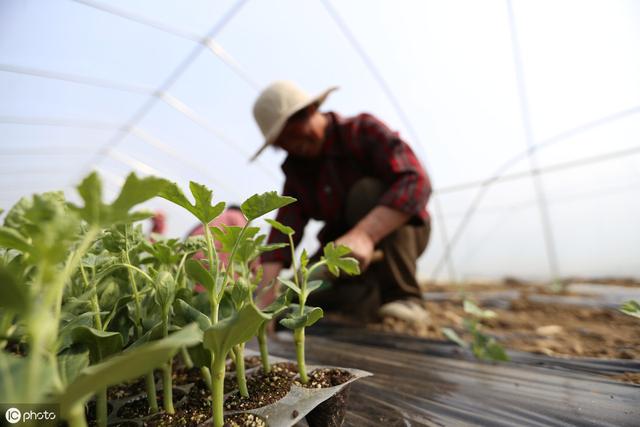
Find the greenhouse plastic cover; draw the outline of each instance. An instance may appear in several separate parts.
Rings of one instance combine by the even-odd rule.
[[[636,361],[571,358],[560,358],[510,351],[511,362],[495,363],[479,362],[453,344],[356,329],[334,328],[318,325],[310,329],[307,341],[307,358],[314,362],[356,367],[373,372],[373,376],[363,379],[352,386],[345,425],[353,426],[383,425],[388,426],[426,425],[433,426],[483,425],[488,426],[637,426],[640,406],[640,387],[612,380],[606,376],[626,372],[640,372],[640,363]],[[287,355],[293,352],[292,344],[287,341],[287,333],[280,333],[283,341],[270,344],[270,350],[278,354]]]
[[[0,207],[6,210],[23,195],[62,188],[74,200],[74,187],[91,169],[100,172],[108,199],[114,196],[127,173],[163,175],[185,187],[190,179],[212,187],[215,200],[239,203],[254,193],[282,189],[281,153],[268,149],[255,164],[247,160],[261,144],[261,136],[251,116],[251,107],[260,89],[276,79],[293,79],[312,94],[337,84],[341,89],[330,96],[324,107],[349,116],[365,110],[383,119],[409,143],[427,168],[435,191],[428,206],[434,220],[431,243],[419,263],[420,276],[441,279],[513,276],[545,279],[570,276],[640,275],[638,259],[640,200],[640,167],[638,139],[640,132],[640,3],[634,0],[558,1],[487,0],[419,1],[359,0],[340,3],[334,0],[222,1],[124,0],[3,0],[0,4],[0,172]],[[183,236],[196,222],[186,213],[158,199],[146,206],[166,211],[170,236]],[[313,233],[321,225],[310,223],[305,245],[313,251]]]

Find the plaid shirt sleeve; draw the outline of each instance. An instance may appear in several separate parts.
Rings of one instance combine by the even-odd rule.
[[[295,190],[290,180],[286,180],[283,191],[283,195],[294,197],[299,201],[283,207],[278,210],[276,220],[279,222],[292,228],[295,232],[292,237],[295,246],[297,246],[301,239],[305,227],[309,219],[305,214],[303,210],[301,200],[302,194]],[[261,262],[279,262],[283,264],[284,268],[288,268],[291,264],[291,248],[287,247],[265,253],[261,255]],[[276,229],[272,228],[268,238],[268,243],[289,243],[288,237]]]
[[[362,142],[361,152],[370,159],[374,174],[390,184],[389,189],[382,195],[379,204],[425,219],[426,215],[426,205],[431,194],[431,185],[427,174],[409,145],[400,138],[397,132],[391,131],[383,122],[368,114],[362,114],[359,129],[361,136],[358,140]]]

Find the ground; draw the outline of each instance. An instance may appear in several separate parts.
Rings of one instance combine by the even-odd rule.
[[[480,307],[493,310],[498,316],[483,321],[483,331],[487,334],[493,336],[507,348],[561,357],[568,356],[627,359],[640,359],[640,320],[623,314],[613,307],[592,307],[575,304],[584,300],[587,304],[598,305],[592,294],[582,294],[570,289],[581,289],[581,285],[576,286],[576,280],[566,291],[554,292],[546,285],[525,283],[510,280],[500,283],[471,283],[464,285],[426,285],[427,299],[423,304],[429,315],[429,321],[418,323],[406,322],[392,318],[385,318],[379,323],[369,324],[368,328],[437,339],[445,339],[441,328],[451,328],[464,338],[468,338],[463,327],[463,319],[470,316],[463,311],[462,302],[465,297],[475,300]],[[610,292],[619,291],[621,286],[628,287],[630,292],[640,292],[640,282],[629,281],[598,281],[612,286]],[[640,374],[630,375],[620,378],[640,383]]]

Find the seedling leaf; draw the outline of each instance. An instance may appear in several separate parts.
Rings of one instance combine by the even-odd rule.
[[[302,291],[301,290],[295,283],[289,280],[281,278],[277,279],[284,285],[290,289],[297,294],[300,295]]]
[[[172,275],[165,271],[160,271],[155,279],[156,287],[155,298],[158,305],[162,308],[163,312],[167,312],[167,313],[175,298],[176,284]]]
[[[453,329],[449,328],[442,328],[441,330],[444,336],[461,347],[466,348],[469,346],[467,344]]]
[[[630,300],[625,303],[620,307],[620,311],[628,315],[635,317],[640,318],[640,305],[637,301],[633,300]]]
[[[11,271],[3,265],[0,269],[0,308],[5,308],[14,313],[26,313],[29,306],[29,297],[27,289]]]
[[[282,224],[276,220],[272,219],[265,219],[266,222],[276,229],[282,233],[286,235],[292,235],[295,233],[294,229],[288,226]]]
[[[324,248],[324,254],[322,259],[326,261],[329,271],[335,276],[339,276],[341,270],[350,275],[355,275],[360,274],[359,264],[357,260],[351,257],[343,257],[352,251],[347,246],[341,245],[335,246],[334,242],[329,242]]]
[[[288,289],[288,291],[281,293],[276,300],[262,310],[263,314],[267,314],[271,317],[274,317],[281,313],[287,309],[290,303],[292,296],[292,291]]]
[[[150,176],[140,179],[133,173],[129,174],[116,200],[111,205],[103,204],[102,199],[102,185],[97,172],[93,172],[83,180],[77,189],[84,202],[84,207],[72,206],[86,222],[94,226],[107,227],[115,224],[128,223],[147,218],[152,214],[145,212],[137,212],[129,213],[131,208],[158,195],[168,183],[165,179]]]
[[[239,240],[243,227],[235,226],[229,226],[223,225],[223,230],[212,226],[211,230],[217,241],[221,243],[221,251],[223,252],[230,253],[238,240]],[[257,227],[247,227],[242,238],[246,239],[251,238],[257,234],[261,230]]]
[[[252,338],[256,333],[259,327],[268,317],[259,311],[253,304],[249,303],[243,307],[240,311],[235,313],[207,329],[204,333],[203,340],[204,347],[212,351],[215,357],[225,357],[234,345],[240,344],[245,342]]]
[[[174,302],[174,312],[173,323],[178,326],[183,326],[195,322],[202,331],[206,330],[211,326],[211,322],[209,318],[201,312],[184,301],[179,299]]]
[[[186,262],[185,267],[187,274],[193,279],[197,282],[201,284],[206,288],[208,292],[212,293],[216,290],[215,281],[214,277],[211,274],[198,260],[191,259]],[[217,291],[215,293],[217,296]]]
[[[109,356],[117,353],[121,351],[123,347],[123,340],[121,334],[117,332],[107,332],[85,326],[80,326],[72,330],[71,334],[73,342],[86,345],[89,350],[90,358],[92,364],[97,363]]]
[[[307,296],[318,289],[322,286],[324,282],[321,280],[312,280],[314,281],[310,281],[307,285],[306,292],[306,296]]]
[[[268,252],[279,249],[289,246],[289,244],[285,243],[272,243],[274,244],[270,244],[259,246],[258,249],[260,253]]]
[[[224,211],[225,203],[221,202],[213,206],[211,205],[212,193],[208,188],[203,185],[194,182],[190,182],[190,188],[195,200],[195,204],[191,204],[182,191],[175,183],[168,182],[160,193],[159,196],[176,204],[183,207],[194,215],[202,224],[207,224],[218,216]]]
[[[78,404],[83,404],[98,390],[141,376],[164,363],[181,348],[193,345],[200,341],[202,333],[196,325],[190,325],[166,338],[139,347],[134,351],[128,351],[97,364],[84,369],[80,375],[65,391],[59,398],[62,417],[67,417],[72,407]]]
[[[58,366],[61,380],[65,386],[73,382],[89,364],[89,350],[82,350],[74,348],[75,349],[69,349],[58,356]]]
[[[16,230],[11,228],[5,227],[0,227],[0,247],[16,249],[24,253],[28,253],[33,249],[27,238],[20,233]]]
[[[60,329],[57,342],[57,348],[62,350],[72,345],[73,341],[72,334],[73,330],[80,326],[91,327],[93,324],[94,312],[86,312],[75,317],[67,323]]]
[[[290,204],[296,201],[295,198],[287,196],[280,196],[275,191],[260,194],[256,194],[247,199],[241,206],[241,210],[249,222],[274,210]]]
[[[280,324],[292,330],[310,326],[317,322],[324,314],[322,309],[318,307],[305,307],[303,316],[298,315],[299,307],[297,304],[291,304],[292,313],[291,313],[284,319],[280,320]]]
[[[167,185],[168,181],[161,178],[151,176],[140,179],[134,173],[130,173],[127,177],[119,195],[110,207],[113,211],[114,216],[113,220],[120,222],[125,219],[128,213],[131,208],[158,195],[163,188]]]
[[[27,398],[27,387],[25,379],[27,374],[28,366],[28,358],[20,357],[15,356],[4,351],[0,352],[0,402],[25,402]],[[41,401],[50,391],[53,378],[50,364],[47,360],[43,359],[41,363],[44,364],[39,371],[39,376],[36,380],[38,385],[36,396],[31,396],[34,402]]]
[[[84,202],[84,207],[79,210],[81,217],[90,224],[100,224],[100,214],[102,202],[102,184],[98,175],[96,172],[93,172],[84,179],[77,188],[77,190]]]
[[[464,300],[464,311],[479,318],[493,318],[497,316],[495,312],[490,310],[483,310],[478,307],[475,303],[469,300]]]

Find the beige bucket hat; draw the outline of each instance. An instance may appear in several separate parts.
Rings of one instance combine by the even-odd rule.
[[[263,90],[255,102],[253,109],[253,115],[265,139],[265,141],[258,151],[251,157],[250,161],[254,161],[269,145],[273,144],[282,131],[286,122],[292,114],[314,103],[322,104],[331,92],[338,89],[338,87],[330,87],[315,97],[311,97],[294,83],[290,81],[278,81],[273,83]]]

